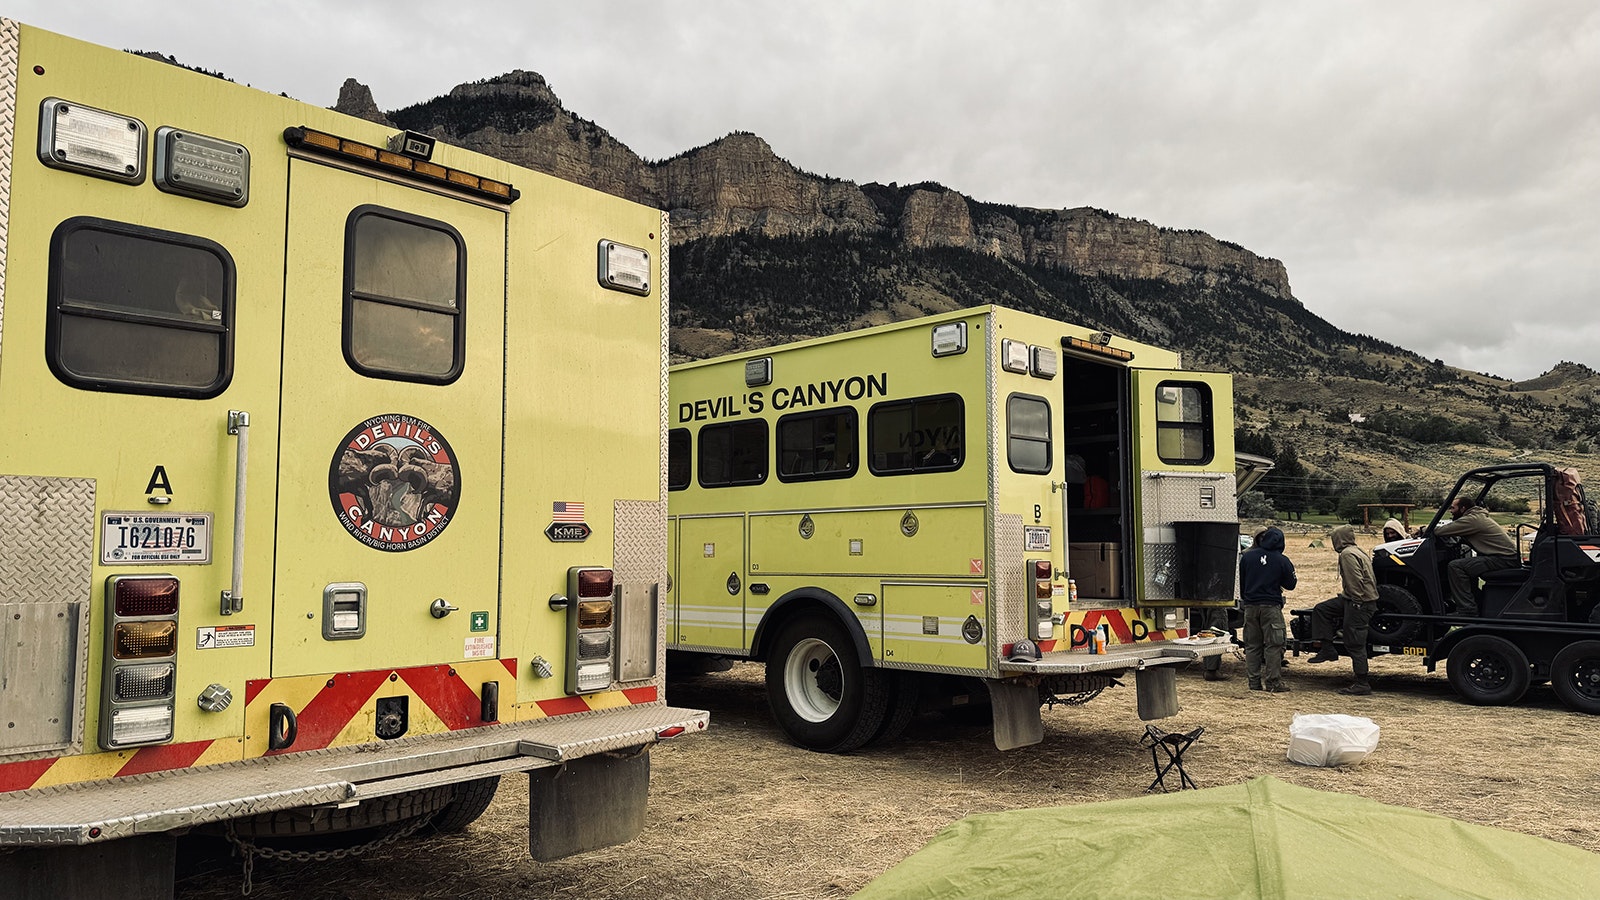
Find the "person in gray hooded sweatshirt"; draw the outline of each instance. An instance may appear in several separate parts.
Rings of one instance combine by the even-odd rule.
[[[1341,579],[1341,593],[1335,597],[1317,604],[1313,612],[1313,637],[1319,649],[1307,662],[1314,664],[1338,660],[1338,654],[1334,646],[1334,633],[1342,627],[1345,648],[1351,659],[1354,679],[1352,684],[1339,690],[1341,694],[1366,695],[1372,692],[1368,679],[1367,644],[1368,627],[1376,610],[1378,594],[1374,571],[1368,554],[1356,545],[1354,525],[1340,525],[1330,532],[1331,545],[1338,553],[1338,568]]]
[[[1276,693],[1290,690],[1280,681],[1286,638],[1283,611],[1285,590],[1291,590],[1297,585],[1297,576],[1292,562],[1284,555],[1285,539],[1283,532],[1275,527],[1269,527],[1257,534],[1252,548],[1241,555],[1239,572],[1247,675],[1249,689]]]

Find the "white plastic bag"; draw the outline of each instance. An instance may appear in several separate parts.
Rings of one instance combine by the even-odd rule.
[[[1380,727],[1369,718],[1338,714],[1295,714],[1289,729],[1290,737],[1287,758],[1294,763],[1316,766],[1338,766],[1359,762],[1377,748]]]

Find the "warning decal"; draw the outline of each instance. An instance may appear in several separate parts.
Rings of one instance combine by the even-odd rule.
[[[206,626],[197,628],[196,648],[201,650],[219,648],[242,647],[251,647],[255,645],[255,625]]]

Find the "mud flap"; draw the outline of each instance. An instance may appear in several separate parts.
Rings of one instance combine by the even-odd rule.
[[[13,900],[168,900],[174,896],[176,840],[170,833],[125,838],[94,845],[11,849],[0,850],[0,894]]]
[[[648,748],[639,748],[637,753],[602,754],[571,760],[560,766],[530,771],[529,800],[529,851],[535,861],[549,861],[630,841],[641,832],[645,823],[650,771]]]
[[[1039,743],[1043,740],[1042,718],[1040,712],[1040,698],[1038,686],[1019,679],[991,680],[986,681],[991,699],[994,741],[997,748],[1002,751]]]
[[[1141,720],[1147,721],[1175,715],[1179,710],[1176,682],[1176,673],[1173,666],[1158,666],[1138,671],[1135,677],[1138,713]]]

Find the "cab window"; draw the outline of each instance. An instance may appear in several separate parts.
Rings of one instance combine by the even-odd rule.
[[[204,238],[81,216],[66,220],[54,232],[51,242],[45,355],[55,376],[68,385],[91,390],[197,398],[213,397],[222,392],[231,380],[235,278],[234,261],[222,246]]]
[[[1049,403],[1043,398],[1020,394],[1014,394],[1007,398],[1007,456],[1010,469],[1020,473],[1041,474],[1050,473],[1052,466],[1051,420]]]
[[[450,225],[375,206],[363,206],[353,211],[347,221],[345,259],[344,354],[353,370],[372,377],[438,384],[450,383],[461,375],[463,354],[466,256],[461,235]]]
[[[781,481],[801,481],[852,477],[858,467],[858,414],[852,407],[783,416],[777,423],[777,474]]]
[[[1163,463],[1201,465],[1211,461],[1214,450],[1212,398],[1209,386],[1195,382],[1162,381],[1157,385],[1155,400],[1158,454]]]
[[[703,426],[699,431],[699,449],[698,470],[699,482],[702,487],[722,487],[763,483],[767,476],[768,425],[764,419]]]
[[[963,402],[958,395],[940,395],[876,404],[868,413],[869,470],[874,474],[889,476],[960,469],[964,458]]]

